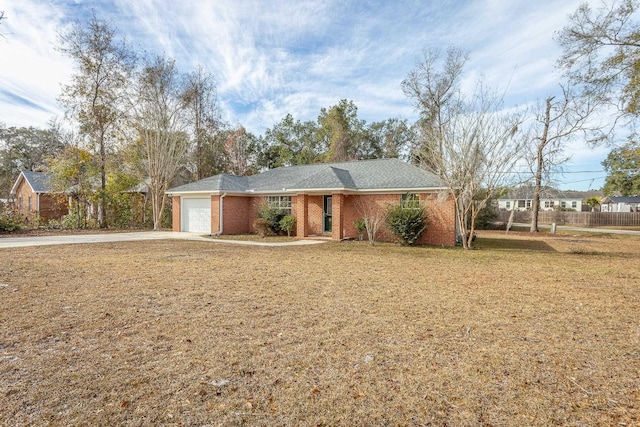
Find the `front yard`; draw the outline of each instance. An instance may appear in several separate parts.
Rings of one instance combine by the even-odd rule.
[[[477,426],[530,425],[639,425],[640,414],[640,238],[624,236],[521,236],[482,232],[477,241],[478,250],[416,248],[348,242],[299,247],[251,247],[210,242],[169,241],[40,247],[0,250],[0,422],[6,425],[433,425]]]

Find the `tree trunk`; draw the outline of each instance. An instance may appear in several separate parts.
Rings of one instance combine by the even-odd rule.
[[[100,212],[101,210],[100,224],[100,228],[107,228],[106,195],[106,155],[104,137],[104,133],[101,133],[99,142],[100,146],[100,163],[101,183]]]
[[[535,176],[535,182],[532,206],[532,220],[530,228],[530,232],[538,232],[538,220],[540,197],[542,178],[542,174],[544,166],[544,150],[549,141],[548,140],[549,127],[551,122],[550,113],[551,115],[552,102],[555,97],[548,97],[546,100],[546,104],[543,134],[540,138],[537,150],[537,154]]]
[[[532,220],[530,228],[530,232],[539,232],[538,221],[540,206],[540,196],[542,180],[542,174],[543,162],[542,149],[539,147],[537,155],[537,160],[534,190],[533,193],[532,208]]]

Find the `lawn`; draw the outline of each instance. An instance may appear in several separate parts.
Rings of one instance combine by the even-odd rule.
[[[0,251],[0,423],[7,425],[287,425],[586,426],[640,425],[640,238],[627,236],[524,235],[485,231],[478,236],[477,250],[403,247],[383,244],[372,247],[363,242],[328,243],[305,247],[250,247],[211,242],[161,241],[23,248]]]

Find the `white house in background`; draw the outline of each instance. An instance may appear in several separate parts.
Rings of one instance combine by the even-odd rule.
[[[608,196],[601,200],[601,212],[640,212],[640,196],[634,196],[620,197]]]
[[[543,187],[540,196],[540,211],[550,211],[556,209],[570,210],[579,212],[584,210],[588,212],[591,208],[584,204],[584,200],[593,197],[601,197],[602,193],[598,191],[563,191],[548,187]],[[498,206],[499,210],[509,210],[526,211],[531,210],[533,203],[533,187],[522,187],[513,191],[498,199]]]

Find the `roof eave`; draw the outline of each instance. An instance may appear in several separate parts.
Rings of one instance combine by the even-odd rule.
[[[297,194],[322,194],[333,193],[356,194],[383,194],[388,193],[392,194],[403,193],[417,193],[432,192],[449,191],[448,187],[409,187],[387,188],[378,188],[364,189],[341,187],[342,188],[330,187],[324,188],[284,188],[280,190],[271,190],[267,189],[259,190],[232,191],[216,190],[169,191],[164,193],[169,196],[187,196],[210,195],[222,195],[220,194],[243,196],[253,196]]]
[[[37,193],[29,181],[26,177],[24,173],[24,171],[21,171],[19,176],[16,180],[10,191],[10,195],[15,194],[16,194],[17,188],[18,187],[21,180],[23,180],[28,184],[31,189],[32,192]]]

